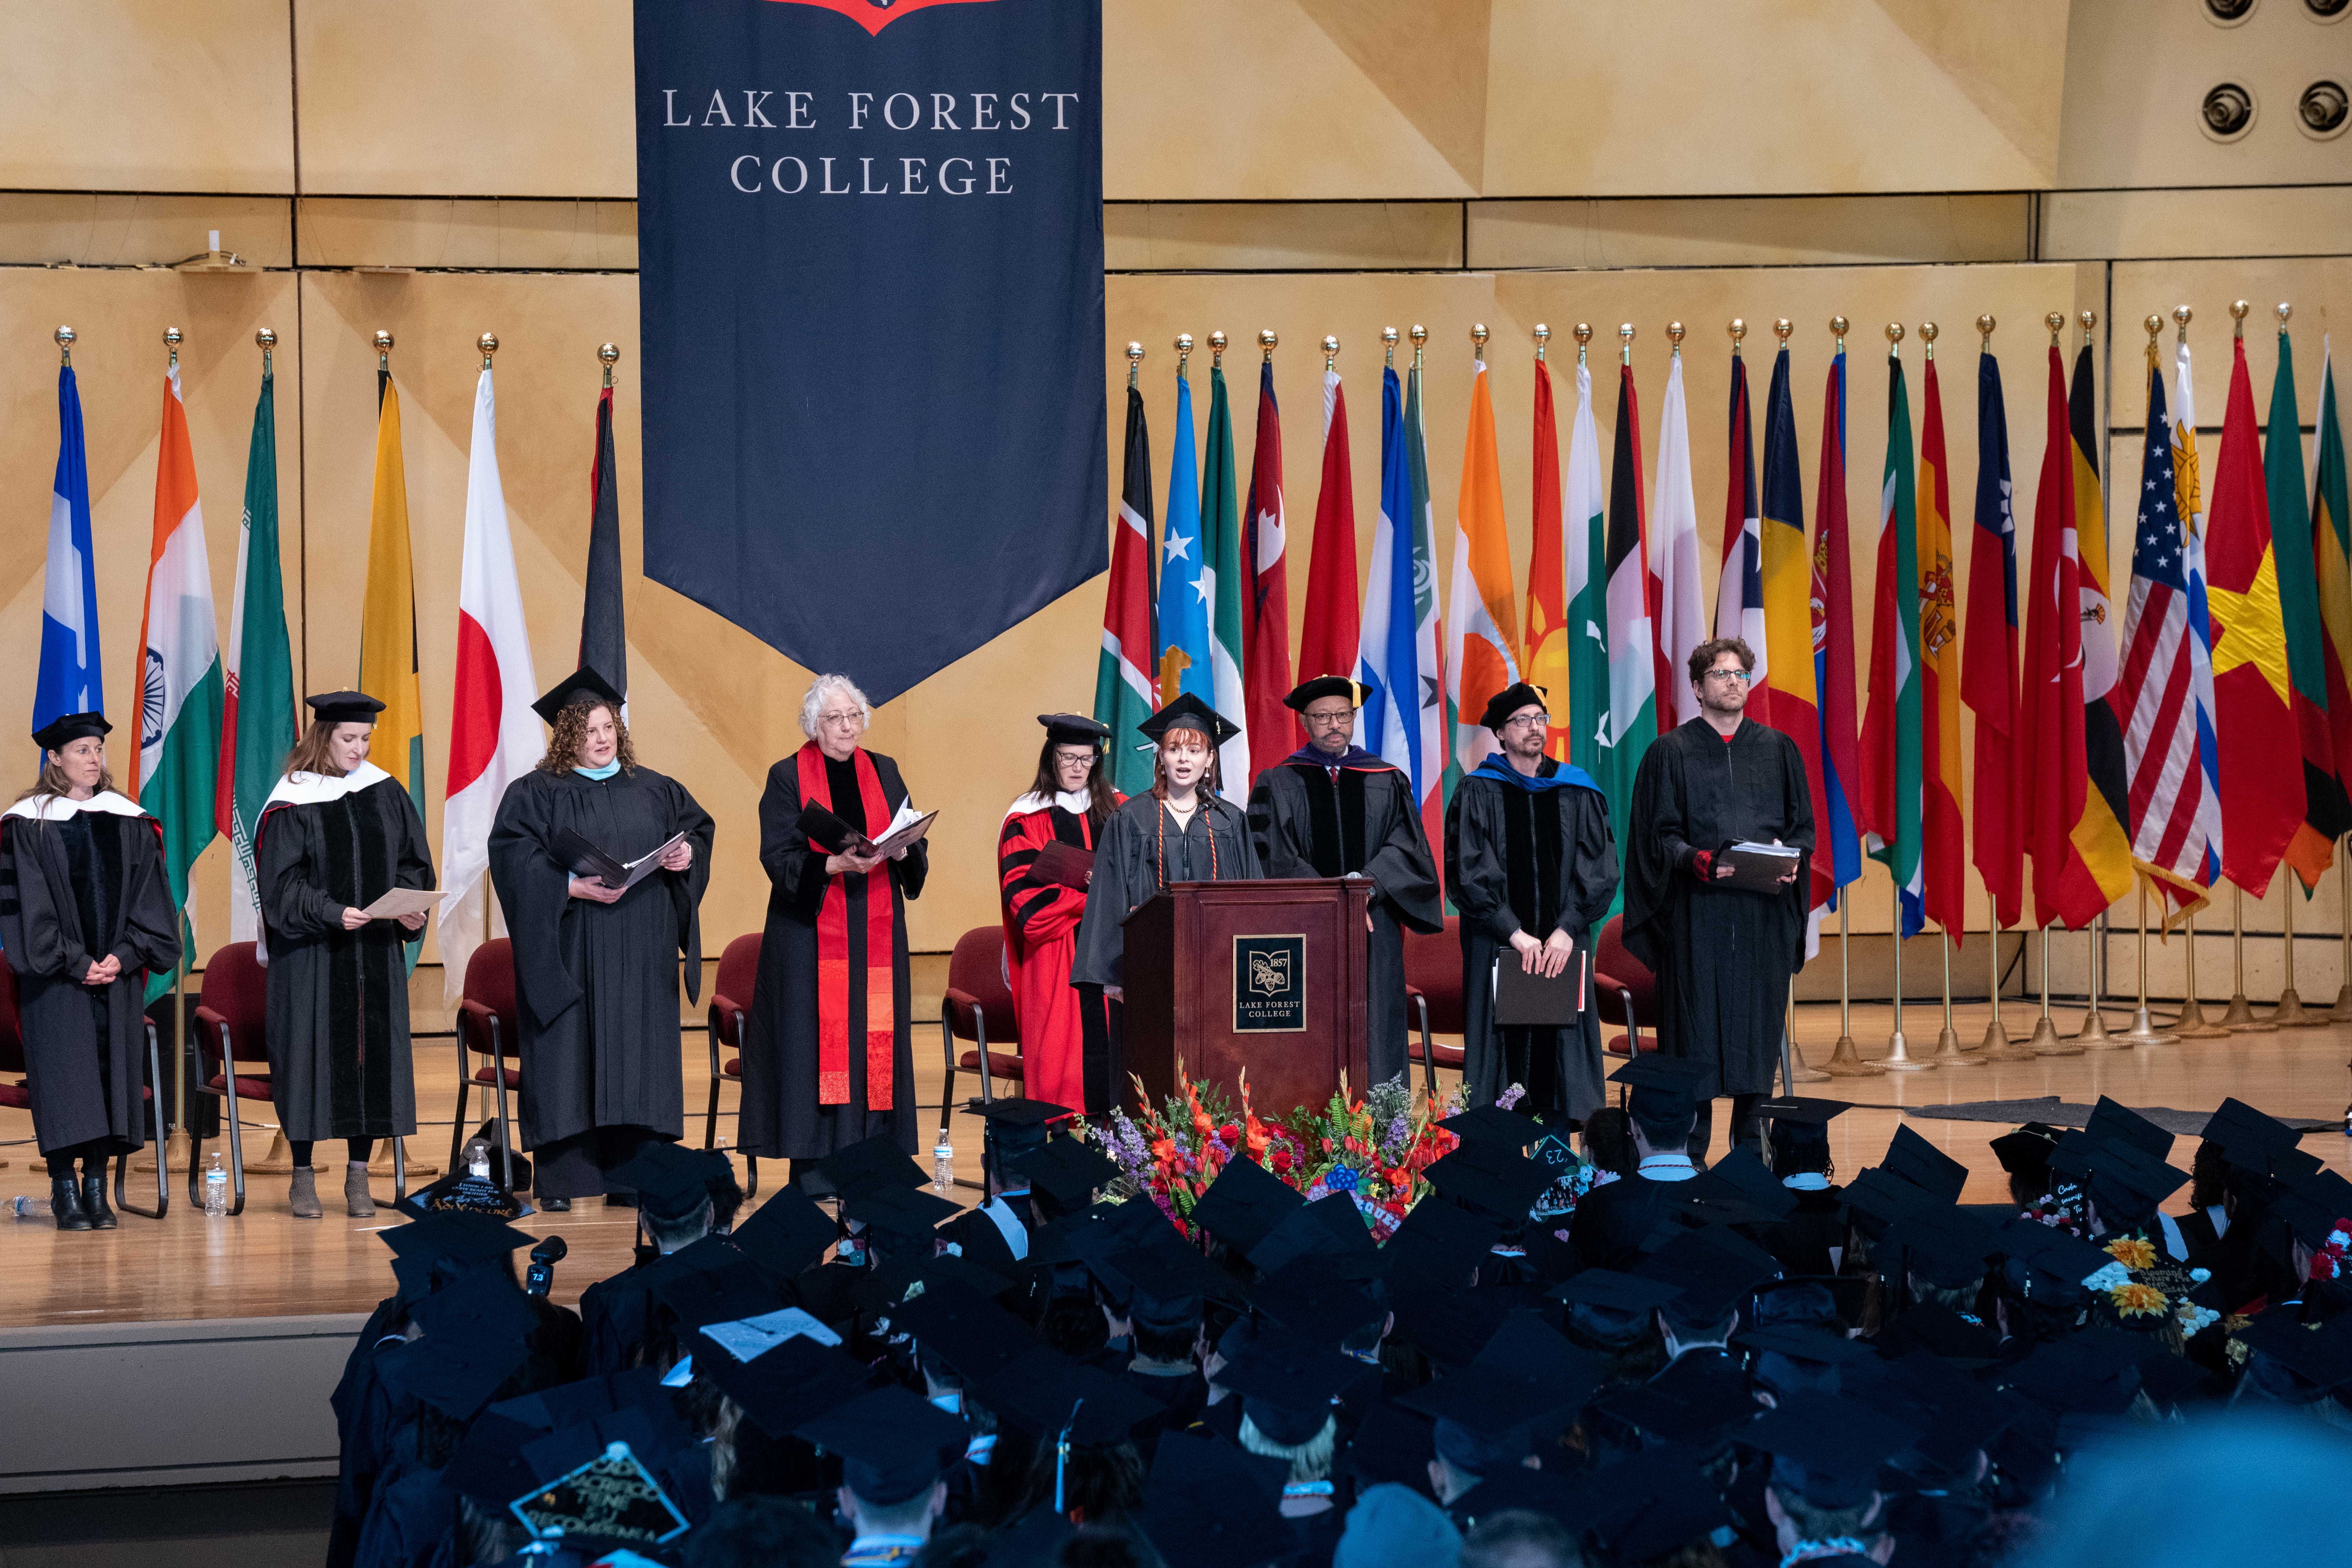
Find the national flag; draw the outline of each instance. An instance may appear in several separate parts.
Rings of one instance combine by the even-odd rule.
[[[1441,807],[1444,768],[1443,674],[1438,663],[1435,618],[1424,612],[1434,597],[1415,518],[1416,470],[1412,447],[1417,403],[1407,395],[1392,366],[1383,372],[1381,507],[1364,606],[1357,679],[1368,689],[1359,718],[1358,742],[1408,775],[1426,825]]]
[[[1682,359],[1677,344],[1672,354],[1660,425],[1649,553],[1656,634],[1654,689],[1661,733],[1699,716],[1698,696],[1688,678],[1686,663],[1690,652],[1709,637],[1699,579],[1697,526]]]
[[[1900,898],[1902,935],[1915,935],[1923,926],[1920,622],[1921,557],[1918,545],[1911,426],[1906,384],[1899,355],[1889,353],[1886,455],[1883,469],[1869,687],[1860,745],[1862,824],[1868,835],[1867,851],[1887,867]]]
[[[2347,695],[2347,672],[2352,672],[2352,515],[2347,515],[2346,449],[2332,375],[2332,349],[2325,337],[2315,439],[2316,459],[2311,512],[2321,613],[2326,639],[2329,714],[2339,780],[2352,780],[2352,695]]]
[[[1186,691],[1213,705],[1214,689],[1209,649],[1210,597],[1214,584],[1205,572],[1192,392],[1188,377],[1180,363],[1177,387],[1177,416],[1157,600],[1156,710]]]
[[[104,710],[90,510],[82,418],[76,374],[69,361],[61,366],[58,382],[59,447],[54,479],[45,572],[39,661],[30,728],[36,731],[68,714]]]
[[[1150,753],[1137,751],[1137,727],[1157,710],[1150,576],[1153,531],[1150,450],[1143,396],[1136,386],[1129,386],[1122,492],[1114,531],[1092,717],[1111,731],[1104,767],[1111,785],[1124,795],[1141,794],[1151,786]]]
[[[2076,525],[2083,682],[2085,706],[2084,742],[2087,785],[2083,810],[2071,832],[2075,851],[2110,904],[2125,896],[2133,883],[2127,825],[2128,773],[2116,710],[2108,701],[2117,679],[2116,625],[2107,584],[2109,564],[2092,351],[2087,342],[2077,355],[2070,400],[2069,431],[2074,457],[2073,493]]]
[[[1250,716],[1244,668],[1244,584],[1242,526],[1236,494],[1234,443],[1226,384],[1221,367],[1213,364],[1211,412],[1203,461],[1201,524],[1203,552],[1201,576],[1209,614],[1210,689],[1202,694],[1237,731],[1219,747],[1220,793],[1237,805],[1244,805],[1253,784]]]
[[[1544,752],[1559,762],[1571,761],[1570,629],[1566,618],[1567,576],[1559,447],[1550,378],[1539,349],[1535,365],[1532,447],[1533,461],[1533,542],[1528,580],[1522,670],[1525,679],[1547,692],[1550,719]]]
[[[1569,761],[1597,781],[1604,779],[1610,720],[1610,637],[1606,595],[1608,581],[1608,500],[1599,453],[1591,374],[1580,347],[1577,368],[1578,403],[1571,431],[1564,491],[1567,621],[1570,632],[1567,716],[1572,737]]]
[[[379,411],[366,583],[361,610],[360,689],[385,704],[373,727],[370,761],[403,783],[422,821],[425,804],[422,717],[412,563],[398,394],[389,370],[379,369]],[[422,935],[406,944],[408,964],[412,972],[422,948]]]
[[[1433,495],[1430,488],[1425,425],[1423,409],[1423,368],[1421,350],[1417,345],[1404,400],[1403,437],[1412,533],[1412,568],[1416,662],[1422,677],[1421,751],[1427,774],[1415,773],[1425,836],[1431,845],[1443,845],[1444,808],[1451,791],[1445,781],[1445,756],[1454,720],[1444,659],[1444,631],[1438,595]]]
[[[1817,492],[1817,519],[1812,561],[1813,652],[1822,732],[1822,794],[1828,812],[1817,832],[1816,860],[1827,860],[1834,888],[1842,889],[1862,876],[1863,850],[1853,802],[1860,782],[1850,547],[1845,488],[1845,357],[1842,340],[1828,372]],[[1831,910],[1841,908],[1834,892],[1826,902]]]
[[[2033,858],[2034,925],[2063,922],[2069,930],[2083,929],[2110,902],[2080,856],[2074,837],[2089,789],[2083,739],[2081,601],[2074,510],[2074,459],[2067,421],[2067,400],[2061,352],[2053,340],[2049,351],[2044,454],[2037,491],[2028,600],[2022,697],[2024,744],[2021,773],[2027,783],[2028,851]]]
[[[224,699],[224,680],[199,495],[175,351],[167,372],[160,434],[150,563],[142,626],[140,743],[130,768],[128,794],[162,824],[165,873],[174,908],[186,911],[190,902],[189,868],[217,833],[215,813]],[[173,974],[152,974],[147,983],[148,1000],[169,993],[177,983]],[[194,926],[184,914],[184,946],[193,948]]]
[[[488,866],[490,832],[500,799],[510,783],[531,771],[545,750],[532,703],[538,692],[497,456],[495,392],[491,371],[487,363],[478,376],[471,433],[447,776],[441,842],[440,952],[445,970],[445,995],[453,1008],[463,991],[467,961],[488,934],[485,900],[477,894]]]
[[[1769,713],[1771,664],[1769,631],[1763,596],[1761,521],[1754,455],[1748,384],[1744,357],[1734,343],[1728,412],[1728,471],[1723,528],[1723,549],[1713,636],[1745,640],[1756,657],[1749,685],[1748,708],[1760,718]],[[1802,533],[1800,526],[1798,542],[1801,558]]]
[[[1947,450],[1933,343],[1928,344],[1923,373],[1923,414],[1918,555],[1920,697],[1921,853],[1926,914],[1959,944],[1965,931],[1966,867],[1964,788],[1959,740],[1960,677]]]
[[[1354,675],[1361,637],[1358,598],[1358,567],[1349,431],[1342,380],[1334,369],[1324,375],[1324,446],[1314,525],[1297,672],[1304,679],[1328,675]]]
[[[1285,559],[1286,524],[1280,422],[1270,353],[1262,363],[1255,449],[1240,552],[1244,563],[1241,654],[1245,688],[1252,779],[1264,769],[1278,763],[1307,742],[1302,723],[1283,700],[1294,685],[1288,648],[1288,599]]]
[[[2207,557],[2209,528],[2200,476],[2191,353],[2183,330],[2177,346],[2171,454],[2176,512],[2187,528],[2188,618],[2191,691],[2196,711],[2198,761],[2203,778],[2194,830],[2206,844],[2201,886],[2210,889],[2219,880],[2224,858],[2223,820],[2221,797],[2217,714]],[[2201,893],[2179,912],[2191,915],[2206,902]]]
[[[2322,617],[2313,527],[2305,488],[2298,413],[2288,333],[2283,325],[2278,334],[2278,362],[2269,409],[2265,452],[2265,477],[2291,690],[2290,702],[2301,752],[2305,805],[2304,822],[2284,856],[2309,894],[2321,873],[2332,863],[2335,840],[2352,826],[2352,808],[2337,773],[2329,702],[2329,641]]]
[[[1829,819],[1813,644],[1815,600],[1811,552],[1807,543],[1801,491],[1801,461],[1794,423],[1790,353],[1784,343],[1778,353],[1768,394],[1758,548],[1761,638],[1754,643],[1759,672],[1769,665],[1779,677],[1763,686],[1761,721],[1791,737],[1805,764],[1817,834]],[[1816,853],[1811,864],[1808,908],[1819,909],[1834,899],[1833,863],[1829,856]]]
[[[2270,516],[2257,447],[2258,437],[2243,341],[2236,341],[2206,542],[2223,839],[2222,875],[2238,887],[2261,898],[2306,815],[2301,748],[2293,718],[2291,679]]]
[[[594,669],[623,698],[625,715],[628,692],[625,623],[618,506],[618,486],[613,429],[614,389],[609,384],[602,388],[597,406],[595,445],[591,475],[592,516],[577,667]]]
[[[1971,535],[1971,584],[1962,649],[1961,696],[1976,716],[1972,746],[1975,799],[1971,820],[1973,860],[1989,892],[1997,926],[2014,926],[2022,915],[2025,796],[2017,764],[2024,748],[2019,677],[2021,645],[2014,519],[2004,399],[1998,359],[1988,350],[1979,353],[1977,481]]]
[[[1490,699],[1518,680],[1517,618],[1487,370],[1483,359],[1475,361],[1457,508],[1457,526],[1447,614],[1450,628],[1447,659],[1449,700],[1454,724],[1447,792],[1498,748],[1496,736],[1481,721]]]
[[[1630,363],[1622,366],[1608,512],[1606,597],[1610,658],[1610,710],[1607,724],[1605,773],[1597,776],[1610,803],[1613,832],[1620,846],[1629,842],[1627,816],[1641,760],[1657,733],[1655,607],[1649,597],[1653,581],[1647,570],[1639,455],[1640,442],[1638,406]]]
[[[230,635],[225,649],[225,701],[215,812],[216,828],[231,838],[230,939],[238,942],[256,939],[259,924],[253,841],[261,810],[299,734],[299,710],[284,606],[278,508],[273,372],[267,355],[249,446]]]
[[[2219,869],[2219,856],[2206,831],[2210,794],[2212,735],[2198,700],[2194,659],[2200,639],[2192,629],[2202,610],[2190,584],[2192,520],[2181,505],[2161,370],[2153,342],[2147,354],[2147,406],[2131,580],[2122,635],[2123,658],[2112,703],[2122,726],[2129,781],[2134,865],[2157,882],[2172,904],[2200,908]]]

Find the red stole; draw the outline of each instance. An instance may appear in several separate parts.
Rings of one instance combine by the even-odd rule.
[[[829,878],[817,921],[818,993],[818,1101],[824,1105],[848,1104],[852,1099],[849,1068],[849,1003],[853,980],[849,955],[847,874]],[[862,981],[866,998],[866,1077],[867,1107],[873,1110],[895,1109],[893,1071],[895,1043],[894,895],[888,861],[866,875],[866,967]],[[834,810],[824,753],[811,741],[796,755],[798,782],[803,803]],[[862,747],[852,753],[867,830],[890,819],[877,769]],[[828,847],[810,841],[812,850],[830,852]]]

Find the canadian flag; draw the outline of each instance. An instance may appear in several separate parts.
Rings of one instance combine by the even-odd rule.
[[[444,805],[440,950],[445,968],[445,994],[453,1006],[463,991],[467,961],[487,935],[485,901],[477,892],[488,867],[488,840],[500,798],[509,783],[533,768],[545,752],[540,724],[530,706],[537,689],[496,453],[495,395],[491,372],[486,363],[478,381],[471,437],[447,782]]]

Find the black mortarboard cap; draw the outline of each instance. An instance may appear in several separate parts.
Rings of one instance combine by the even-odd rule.
[[[2237,1337],[2250,1352],[2258,1352],[2284,1365],[2314,1394],[2325,1394],[2352,1383],[2352,1320],[2340,1316],[2323,1324],[2298,1322],[2292,1310],[2281,1308],[2266,1311],[2253,1319]]]
[[[655,1294],[675,1315],[681,1330],[756,1317],[777,1310],[787,1303],[780,1289],[767,1273],[747,1260],[738,1260],[719,1268],[667,1274],[656,1284]]]
[[[1861,1322],[1872,1280],[1863,1276],[1790,1275],[1759,1288],[1755,1302],[1756,1327],[1788,1326],[1836,1322],[1851,1328]]]
[[[617,705],[625,700],[599,672],[586,666],[582,666],[567,676],[531,704],[533,710],[552,727],[564,706],[576,698],[592,699],[605,704]]]
[[[1866,1344],[1819,1327],[1776,1326],[1743,1330],[1732,1336],[1732,1344],[1753,1351],[1772,1352],[1797,1360],[1832,1364],[1874,1359],[1875,1352]]]
[[[861,1500],[881,1507],[909,1501],[932,1486],[966,1444],[963,1422],[903,1388],[889,1386],[861,1394],[796,1427],[796,1434],[843,1458],[844,1485]]]
[[[1885,1221],[1937,1205],[1937,1197],[1883,1167],[1870,1167],[1859,1173],[1853,1180],[1843,1184],[1840,1194],[1851,1207]]]
[[[1853,1103],[1823,1099],[1789,1097],[1760,1100],[1755,1107],[1755,1114],[1777,1124],[1785,1122],[1811,1126],[1825,1126],[1828,1122],[1853,1107]]]
[[[1265,1319],[1325,1345],[1334,1344],[1384,1316],[1384,1309],[1358,1283],[1338,1277],[1324,1258],[1310,1255],[1291,1260],[1248,1289],[1249,1301]]]
[[[1957,1203],[1966,1186],[1968,1173],[1966,1165],[1944,1153],[1906,1123],[1897,1126],[1881,1167],[1948,1203]]]
[[[1696,1112],[1697,1085],[1705,1079],[1707,1070],[1703,1064],[1657,1052],[1637,1053],[1629,1062],[1610,1075],[1609,1081],[1628,1085],[1631,1090],[1631,1110],[1635,1116],[1671,1122]]]
[[[1092,1142],[1071,1138],[1055,1138],[1006,1157],[1005,1163],[1030,1180],[1033,1191],[1042,1195],[1055,1211],[1069,1214],[1087,1207],[1096,1191],[1113,1183],[1120,1173],[1118,1165]]]
[[[1311,702],[1332,697],[1345,698],[1352,707],[1362,707],[1364,689],[1347,676],[1323,675],[1304,681],[1293,689],[1284,699],[1286,706],[1296,711],[1303,712]]]
[[[1528,1117],[1515,1110],[1490,1104],[1466,1109],[1437,1123],[1442,1129],[1455,1135],[1465,1147],[1492,1143],[1517,1154],[1543,1135],[1545,1129]]]
[[[995,1147],[1008,1152],[1014,1148],[1034,1146],[1045,1141],[1055,1122],[1066,1121],[1076,1113],[1070,1109],[1045,1101],[1023,1098],[995,1098],[977,1108],[983,1120],[983,1134]]]
[[[1171,1330],[1198,1319],[1202,1308],[1206,1289],[1217,1281],[1203,1279],[1202,1270],[1213,1277],[1221,1272],[1183,1246],[1154,1245],[1123,1251],[1109,1258],[1107,1263],[1126,1284],[1125,1318]]]
[[[1109,727],[1089,717],[1067,713],[1038,714],[1038,721],[1046,729],[1049,744],[1088,745],[1099,750],[1110,732]]]
[[[2119,1139],[2097,1139],[2077,1134],[2059,1145],[2051,1157],[2053,1169],[2088,1183],[2093,1200],[2099,1205],[2104,1218],[2112,1223],[2145,1218],[2170,1194],[2189,1182],[2190,1176]]]
[[[2037,1122],[2028,1122],[2012,1131],[1991,1139],[1990,1146],[2005,1172],[2018,1174],[2046,1173],[2052,1151],[2056,1147],[2061,1130]]]
[[[1521,680],[1496,692],[1483,710],[1480,725],[1498,733],[1511,715],[1528,706],[1548,707],[1549,698],[1545,689]]]
[[[1989,1257],[2001,1248],[2001,1237],[1994,1226],[1953,1205],[1925,1208],[1897,1219],[1886,1231],[1885,1243],[1906,1250],[1907,1271],[1939,1288],[1957,1289],[1981,1278],[1989,1267]]]
[[[671,1460],[670,1449],[642,1445],[636,1436],[606,1436],[600,1422],[596,1429],[558,1434],[525,1447],[525,1458],[541,1480],[530,1492],[510,1501],[510,1512],[523,1520],[535,1539],[560,1538],[583,1560],[600,1556],[612,1545],[649,1545],[673,1540],[689,1527],[684,1513],[664,1489],[653,1471]],[[642,1423],[632,1412],[614,1422],[624,1432]]]
[[[1192,1209],[1191,1220],[1238,1251],[1247,1256],[1291,1212],[1305,1205],[1304,1195],[1251,1159],[1239,1156],[1228,1162]]]
[[[1505,1226],[1526,1220],[1535,1202],[1552,1185],[1554,1177],[1547,1168],[1514,1152],[1491,1150],[1476,1156],[1466,1147],[1448,1154],[1425,1168],[1423,1174],[1440,1194]]]
[[[804,1422],[856,1396],[865,1382],[866,1370],[843,1352],[803,1335],[793,1336],[761,1353],[751,1363],[740,1363],[711,1341],[699,1335],[693,1337],[697,1373],[709,1378],[772,1437],[782,1438]]]
[[[1274,1325],[1262,1331],[1240,1355],[1228,1361],[1217,1373],[1217,1384],[1243,1396],[1244,1414],[1268,1439],[1286,1447],[1296,1447],[1311,1440],[1332,1416],[1332,1400],[1366,1371],[1364,1365],[1310,1338]]]
[[[68,743],[81,738],[105,738],[112,727],[101,712],[89,711],[60,716],[33,733],[31,737],[44,751],[60,751]]]
[[[1693,1201],[1732,1201],[1771,1220],[1784,1217],[1799,1205],[1796,1194],[1783,1185],[1749,1144],[1742,1143],[1710,1165],[1708,1169],[1687,1184],[1683,1195]]]
[[[2220,1143],[2224,1154],[2234,1163],[2280,1150],[2297,1147],[2301,1135],[2297,1131],[2234,1098],[2226,1098],[2210,1116],[2201,1131],[2202,1140]]]
[[[639,1194],[640,1206],[657,1218],[682,1220],[691,1215],[709,1196],[710,1163],[702,1151],[691,1150],[676,1142],[653,1141],[608,1173],[613,1181]]]
[[[2170,1353],[2151,1340],[2125,1331],[2101,1328],[2080,1331],[2067,1338],[2044,1343],[1999,1375],[2008,1387],[2046,1407],[2064,1414],[2118,1415],[2134,1404],[2141,1386],[2136,1369],[2144,1357]]]
[[[1580,1391],[1562,1369],[1541,1367],[1533,1375],[1488,1362],[1482,1352],[1479,1359],[1428,1384],[1396,1397],[1396,1403],[1443,1421],[1450,1421],[1479,1436],[1498,1439],[1557,1418],[1562,1422],[1590,1395],[1591,1383],[1583,1383]],[[1572,1346],[1567,1347],[1570,1357],[1577,1354]]]
[[[960,1379],[968,1384],[983,1381],[1006,1363],[1045,1342],[1031,1326],[985,1296],[954,1284],[933,1285],[890,1310],[892,1327],[913,1335],[922,1352],[941,1362]]]
[[[965,1257],[948,1253],[926,1253],[919,1248],[886,1260],[856,1286],[851,1294],[853,1304],[888,1314],[896,1321],[896,1309],[938,1286],[951,1285],[982,1299],[993,1300],[1013,1288],[1012,1279]],[[992,1224],[982,1215],[980,1224]]]
[[[1687,1357],[1668,1366],[1647,1382],[1611,1392],[1593,1401],[1593,1408],[1662,1442],[1711,1448],[1758,1415],[1761,1408],[1743,1380],[1700,1370],[1697,1361]]]
[[[1468,1273],[1485,1258],[1502,1232],[1496,1223],[1441,1198],[1426,1196],[1412,1205],[1385,1247],[1393,1269],[1411,1268],[1430,1279],[1459,1284],[1467,1282]]]
[[[729,1239],[751,1260],[779,1280],[790,1280],[819,1261],[838,1233],[838,1223],[821,1209],[798,1185],[786,1184],[730,1231]]]
[[[311,710],[314,722],[335,724],[346,722],[373,723],[385,706],[383,702],[362,691],[345,690],[309,696],[304,700]]]
[[[1563,1406],[1580,1405],[1590,1395],[1605,1371],[1600,1361],[1576,1347],[1531,1308],[1512,1310],[1477,1354],[1473,1364],[1520,1381]]]
[[[1350,1194],[1334,1191],[1286,1214],[1267,1236],[1248,1249],[1247,1258],[1262,1270],[1271,1272],[1303,1256],[1314,1256],[1336,1259],[1355,1254],[1376,1255],[1377,1247]]]
[[[2273,1197],[2270,1205],[2271,1213],[2284,1223],[2296,1237],[2315,1249],[2324,1245],[2338,1220],[2352,1217],[2352,1183],[2333,1171],[2322,1170],[2299,1181]]]
[[[1023,1353],[970,1389],[976,1398],[1003,1419],[1051,1443],[1067,1427],[1074,1446],[1108,1447],[1129,1438],[1131,1428],[1165,1409],[1155,1398],[1094,1367],[1074,1363],[1048,1346],[1038,1347]]]
[[[1773,1480],[1824,1510],[1857,1507],[1875,1491],[1878,1468],[1910,1447],[1919,1429],[1856,1403],[1811,1391],[1799,1391],[1784,1395],[1776,1407],[1743,1431],[1740,1441],[1774,1455]]]
[[[1610,1471],[1612,1483],[1589,1528],[1594,1539],[1619,1563],[1640,1563],[1675,1553],[1735,1521],[1717,1487],[1707,1479],[1700,1466],[1709,1457],[1705,1445],[1658,1449],[1643,1454],[1638,1465],[1622,1467],[1624,1476]]]
[[[928,1185],[930,1178],[921,1166],[901,1149],[894,1134],[881,1133],[848,1145],[817,1161],[812,1170],[816,1182],[812,1195],[852,1196],[860,1192],[882,1187],[919,1187]]]
[[[1229,1444],[1183,1434],[1170,1434],[1159,1443],[1136,1526],[1171,1568],[1252,1568],[1293,1555],[1300,1548],[1296,1529],[1279,1511],[1280,1479],[1269,1473],[1276,1466]]]
[[[387,1227],[377,1234],[400,1258],[444,1258],[461,1263],[489,1261],[536,1244],[539,1238],[491,1216],[460,1212],[435,1213],[404,1224]]]
[[[1646,1312],[1677,1297],[1684,1288],[1679,1281],[1651,1275],[1621,1272],[1605,1268],[1586,1268],[1548,1292],[1551,1297],[1573,1304],[1586,1304],[1614,1311],[1631,1313]]]
[[[2135,1147],[2159,1163],[2169,1157],[2175,1136],[2144,1116],[2103,1094],[2098,1100],[2083,1131],[2092,1138],[2118,1141]]]
[[[1916,1350],[1899,1359],[1860,1369],[1842,1384],[1842,1390],[1898,1422],[1920,1428],[1900,1468],[1918,1478],[1941,1480],[1963,1472],[1972,1474],[1974,1454],[1994,1441],[1999,1433],[2014,1420],[2022,1407],[2014,1398],[1979,1383],[1949,1360],[1926,1350]]]
[[[453,1493],[502,1510],[508,1502],[531,1489],[538,1479],[522,1457],[522,1447],[541,1435],[540,1428],[486,1410],[472,1419],[458,1450],[441,1473],[441,1484]]]
[[[450,1340],[527,1340],[538,1324],[537,1315],[519,1286],[501,1270],[479,1269],[468,1272],[411,1306],[411,1315],[423,1326],[427,1335]]]
[[[1240,732],[1240,729],[1197,696],[1188,692],[1180,695],[1136,727],[1139,732],[1155,742],[1161,742],[1168,731],[1174,729],[1190,729],[1210,736],[1213,750]]]
[[[1757,1286],[1779,1273],[1779,1262],[1727,1229],[1698,1233],[1685,1228],[1635,1266],[1633,1274],[1675,1286],[1679,1303],[1696,1316],[1721,1317],[1739,1306]]]
[[[887,1236],[908,1239],[926,1237],[941,1223],[962,1212],[961,1206],[922,1187],[874,1186],[848,1194],[843,1206],[846,1216]]]
[[[468,1420],[483,1408],[503,1384],[524,1366],[530,1352],[524,1338],[485,1332],[477,1325],[446,1321],[443,1331],[394,1348],[377,1362],[380,1376],[395,1387],[457,1421]]]
[[[2069,1296],[2084,1289],[2082,1282],[2114,1260],[2102,1248],[2064,1229],[2020,1215],[1997,1230],[1995,1239],[2013,1266],[2021,1264],[2034,1274],[2061,1282]]]

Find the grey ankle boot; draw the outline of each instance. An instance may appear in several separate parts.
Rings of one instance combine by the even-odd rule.
[[[317,1194],[314,1170],[310,1167],[297,1167],[292,1171],[289,1195],[290,1212],[294,1217],[314,1219],[321,1217],[322,1212]]]
[[[354,1167],[347,1163],[344,1179],[344,1192],[349,1215],[354,1217],[372,1217],[376,1212],[370,1189],[368,1173],[364,1167]]]

